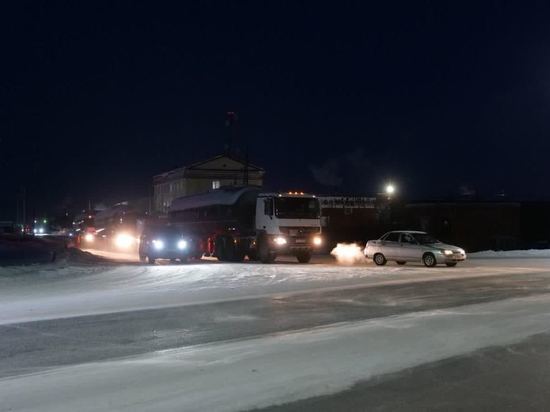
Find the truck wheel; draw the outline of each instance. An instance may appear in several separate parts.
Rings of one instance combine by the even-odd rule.
[[[227,256],[225,246],[225,239],[221,237],[217,237],[215,243],[215,255],[219,261],[225,261],[227,260]]]
[[[422,258],[422,260],[425,266],[428,267],[434,267],[437,263],[435,256],[431,253],[425,253]]]
[[[379,253],[377,253],[373,256],[373,260],[376,265],[381,266],[385,265],[387,262],[387,261],[383,254]]]
[[[274,253],[270,251],[266,239],[261,239],[259,245],[259,258],[261,262],[265,264],[270,263],[274,261],[276,257],[275,253]]]
[[[304,251],[302,252],[298,252],[296,255],[296,257],[299,263],[308,263],[311,259],[312,256],[310,251]]]
[[[156,259],[149,256],[147,258],[148,263],[152,265],[155,264]]]
[[[257,261],[258,259],[258,254],[256,250],[252,250],[254,251],[249,251],[247,256],[250,261]]]

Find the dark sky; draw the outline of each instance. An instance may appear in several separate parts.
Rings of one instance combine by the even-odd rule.
[[[514,197],[550,198],[550,10],[547,2],[454,2],[280,1],[174,2],[171,7],[159,2],[31,2],[2,7],[0,21],[2,44],[0,66],[0,218],[13,214],[18,188],[26,186],[30,202],[40,211],[62,203],[81,205],[91,201],[115,200],[148,194],[152,175],[217,154],[224,149],[226,110],[239,112],[241,141],[249,141],[252,160],[267,169],[267,184],[272,188],[372,194],[391,178],[408,197],[441,197],[472,189],[487,198],[503,191]]]

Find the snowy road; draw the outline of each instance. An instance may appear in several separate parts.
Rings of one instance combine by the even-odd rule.
[[[199,263],[188,265],[140,266],[127,257],[112,263],[85,264],[69,262],[37,266],[0,268],[0,400],[0,410],[244,410],[284,403],[280,410],[319,410],[320,404],[362,410],[367,397],[370,407],[397,409],[385,387],[372,384],[383,377],[402,383],[420,367],[463,357],[467,363],[482,350],[521,345],[536,335],[550,333],[550,259],[544,255],[524,257],[488,257],[473,259],[459,267],[427,269],[421,266],[339,266],[324,258],[311,265],[284,263],[276,265]],[[448,366],[438,373],[447,376]],[[428,405],[417,404],[419,411]]]

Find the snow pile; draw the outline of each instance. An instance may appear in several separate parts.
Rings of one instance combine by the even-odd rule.
[[[520,250],[498,251],[490,250],[471,253],[467,256],[470,258],[550,258],[550,249],[530,249],[528,250]]]
[[[231,341],[167,350],[124,359],[57,368],[0,380],[0,399],[5,410],[56,411],[130,410],[135,411],[229,411],[246,410],[340,392],[363,380],[439,360],[467,354],[485,347],[518,343],[530,336],[548,331],[550,323],[550,297],[544,295],[531,297],[374,319],[366,321],[345,323],[314,329],[237,341]]]
[[[366,259],[364,255],[363,250],[358,244],[354,243],[352,244],[338,243],[336,247],[331,251],[331,255],[335,256],[336,260],[340,264],[350,265],[366,263]]]

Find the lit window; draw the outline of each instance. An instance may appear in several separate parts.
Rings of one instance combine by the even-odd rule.
[[[212,183],[212,189],[219,189],[220,187],[220,181],[218,180],[213,180]]]

